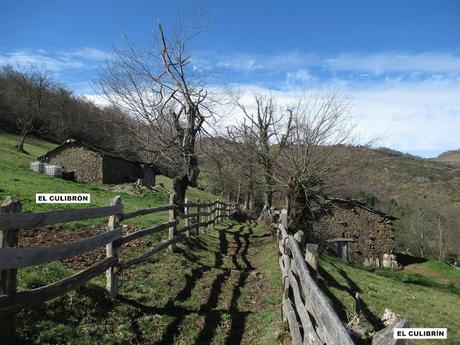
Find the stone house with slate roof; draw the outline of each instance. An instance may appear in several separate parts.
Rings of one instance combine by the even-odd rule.
[[[145,185],[150,185],[154,179],[155,173],[155,168],[151,165],[129,160],[116,155],[90,146],[72,139],[69,139],[59,146],[37,159],[41,162],[61,166],[63,173],[72,177],[68,178],[80,183],[97,184],[117,184],[129,182],[133,182],[139,179],[143,179]]]

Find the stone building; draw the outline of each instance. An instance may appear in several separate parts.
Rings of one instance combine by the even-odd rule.
[[[350,261],[367,265],[391,267],[398,266],[394,255],[395,245],[395,239],[393,222],[396,218],[366,206],[366,205],[357,201],[344,199],[331,199],[331,206],[325,216],[323,216],[316,227],[316,234],[322,233],[318,237],[325,243],[337,242],[341,240],[343,245],[347,245],[348,256]]]
[[[61,145],[38,158],[39,161],[55,165],[61,166],[64,175],[76,182],[94,184],[116,184],[128,182],[133,182],[139,179],[145,179],[144,184],[151,184],[154,179],[155,174],[154,169],[151,165],[129,160],[79,142],[73,139],[69,139]]]

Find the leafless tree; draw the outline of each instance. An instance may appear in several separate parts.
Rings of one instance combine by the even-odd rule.
[[[338,175],[342,173],[349,162],[344,161],[342,151],[346,145],[352,144],[353,140],[352,129],[349,114],[349,108],[344,95],[336,91],[328,91],[317,90],[305,92],[298,96],[297,102],[290,108],[293,115],[290,137],[292,143],[280,156],[277,176],[278,182],[286,187],[289,206],[289,216],[292,229],[301,228],[310,221],[314,220],[316,214],[321,210],[327,199],[326,197]]]
[[[235,137],[238,136],[244,138],[246,145],[253,144],[253,151],[256,153],[258,162],[260,165],[264,182],[264,204],[268,207],[272,206],[276,186],[276,182],[274,178],[274,166],[277,159],[281,153],[289,144],[289,138],[292,128],[292,110],[288,109],[284,110],[277,106],[273,96],[265,97],[258,95],[254,96],[255,110],[245,105],[236,98],[234,98],[234,102],[244,115],[244,120],[238,125],[233,127],[231,131]],[[283,132],[282,126],[285,127]]]
[[[157,37],[154,37],[153,48],[146,50],[140,49],[126,38],[126,47],[115,49],[115,59],[107,63],[107,68],[100,75],[100,90],[111,103],[118,106],[126,116],[127,121],[137,120],[137,126],[127,126],[128,135],[136,138],[140,146],[154,158],[169,166],[176,173],[173,181],[176,202],[183,203],[188,186],[196,186],[199,169],[195,148],[198,135],[203,131],[203,124],[214,117],[212,106],[207,90],[203,87],[191,64],[191,57],[187,50],[187,44],[199,31],[183,31],[169,38],[160,23],[158,23]]]
[[[26,67],[19,67],[16,71],[9,67],[5,71],[7,78],[14,82],[14,86],[8,90],[11,93],[15,93],[15,97],[10,95],[10,99],[14,100],[15,104],[12,105],[12,109],[16,117],[16,125],[20,132],[17,148],[19,152],[24,152],[24,143],[28,134],[33,130],[34,122],[42,116],[43,105],[45,95],[51,83],[51,79],[45,70],[34,65]]]

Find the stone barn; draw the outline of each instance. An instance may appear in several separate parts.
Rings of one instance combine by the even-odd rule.
[[[383,213],[357,201],[345,199],[331,199],[331,206],[326,215],[322,217],[317,226],[316,233],[322,232],[320,238],[326,243],[336,242],[337,248],[341,240],[343,245],[348,245],[348,256],[350,261],[366,265],[392,267],[398,266],[394,255],[395,245],[395,239],[393,221],[398,218]]]
[[[144,175],[148,181],[154,180],[154,170],[152,166],[129,160],[79,142],[70,138],[69,140],[37,159],[43,162],[61,166],[64,173],[76,182],[92,184],[116,184],[128,182],[133,182],[139,179],[144,179]]]

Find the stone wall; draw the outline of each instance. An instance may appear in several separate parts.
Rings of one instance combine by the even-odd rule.
[[[350,260],[354,262],[371,265],[382,266],[383,264],[384,254],[393,254],[395,246],[395,240],[393,224],[390,220],[384,218],[380,215],[358,206],[347,206],[341,205],[333,207],[328,215],[323,217],[318,228],[322,232],[321,239],[342,238],[356,238],[357,241],[349,244],[349,248]]]
[[[60,152],[58,152],[47,158],[46,162],[53,164],[62,166],[63,170],[68,172],[75,171],[75,181],[80,183],[99,184],[103,183],[103,173],[102,169],[103,165],[102,163],[103,159],[101,154],[82,147],[74,146],[76,147],[70,147]]]

